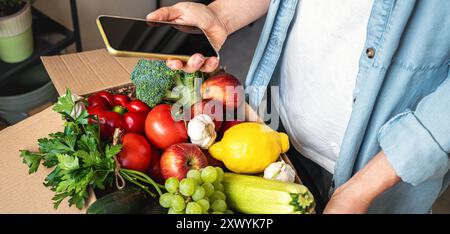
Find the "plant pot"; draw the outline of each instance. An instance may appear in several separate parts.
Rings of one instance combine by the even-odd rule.
[[[39,64],[17,75],[13,81],[4,86],[0,87],[0,121],[2,120],[11,125],[16,123],[28,117],[29,113],[36,108],[42,105],[55,102],[58,96],[57,92],[52,83],[42,64]]]
[[[32,55],[33,51],[32,17],[31,10],[31,5],[27,0],[25,6],[21,10],[10,16],[0,17],[0,59],[8,63],[16,63],[24,61]]]

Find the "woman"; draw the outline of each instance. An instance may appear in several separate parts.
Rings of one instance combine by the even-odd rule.
[[[314,163],[309,167],[319,167],[321,178],[316,178],[321,196],[325,197],[328,189],[332,194],[324,213],[428,213],[434,201],[447,187],[450,181],[450,120],[450,80],[449,75],[450,53],[450,2],[445,0],[419,1],[301,0],[217,0],[207,6],[196,3],[182,3],[160,9],[148,15],[147,19],[193,24],[205,30],[215,46],[219,49],[230,34],[252,22],[267,13],[266,22],[246,82],[247,88],[251,87],[250,104],[256,108],[260,105],[269,83],[280,85],[280,105],[278,109],[283,124],[296,150]],[[196,54],[185,64],[177,60],[166,61],[171,69],[182,69],[189,72],[200,70],[206,72],[215,70],[220,62],[215,58],[204,58],[201,54]]]

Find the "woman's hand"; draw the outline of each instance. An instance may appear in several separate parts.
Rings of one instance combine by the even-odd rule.
[[[204,30],[216,50],[218,51],[226,40],[228,33],[225,24],[221,22],[219,18],[213,10],[207,6],[199,3],[186,2],[182,2],[172,6],[161,8],[151,13],[147,16],[147,20],[152,21],[163,21],[183,24],[194,25]],[[187,63],[183,63],[182,61],[173,59],[167,60],[167,66],[174,70],[182,70],[191,73],[199,70],[203,72],[213,72],[219,65],[219,60],[215,57],[206,58],[200,54],[194,54]]]
[[[324,211],[325,214],[362,213],[367,213],[370,204],[381,194],[395,185],[400,181],[400,177],[398,177],[393,167],[392,167],[383,151],[381,151],[363,168],[348,181],[337,189],[332,196]]]
[[[327,205],[324,211],[324,214],[362,214],[366,213],[372,201],[363,195],[360,195],[366,191],[361,191],[362,188],[353,184],[344,184],[344,185],[336,189],[330,200]]]

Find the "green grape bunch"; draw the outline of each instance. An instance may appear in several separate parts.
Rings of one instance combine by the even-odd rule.
[[[165,182],[165,188],[168,192],[160,196],[159,202],[162,207],[169,209],[168,214],[233,214],[233,211],[230,210],[226,202],[226,196],[223,191],[224,188],[222,184],[224,173],[221,167],[215,167],[209,166],[199,170],[192,169],[187,173],[187,177],[180,181],[176,178],[172,177],[167,179]]]

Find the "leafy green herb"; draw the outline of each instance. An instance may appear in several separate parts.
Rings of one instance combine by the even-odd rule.
[[[58,102],[54,105],[53,110],[59,113],[65,121],[64,131],[50,134],[48,138],[43,138],[38,140],[39,152],[31,152],[27,150],[22,150],[20,155],[25,163],[29,168],[29,173],[31,174],[37,171],[41,163],[48,168],[54,168],[52,172],[46,177],[44,185],[48,187],[55,192],[53,199],[55,208],[57,208],[64,199],[68,198],[69,206],[74,205],[81,210],[84,206],[89,194],[89,188],[96,188],[103,189],[107,186],[111,186],[114,180],[116,166],[116,162],[114,158],[121,150],[121,144],[113,145],[100,141],[99,126],[94,124],[88,124],[91,117],[84,109],[77,117],[72,114],[74,109],[79,103],[75,99],[70,90],[67,90],[66,95],[58,98]],[[119,174],[129,181],[136,184],[136,177],[140,173],[130,170],[121,169]],[[160,195],[159,185],[155,183],[152,179],[148,177],[143,182],[153,185]],[[139,186],[152,195],[147,186]]]

